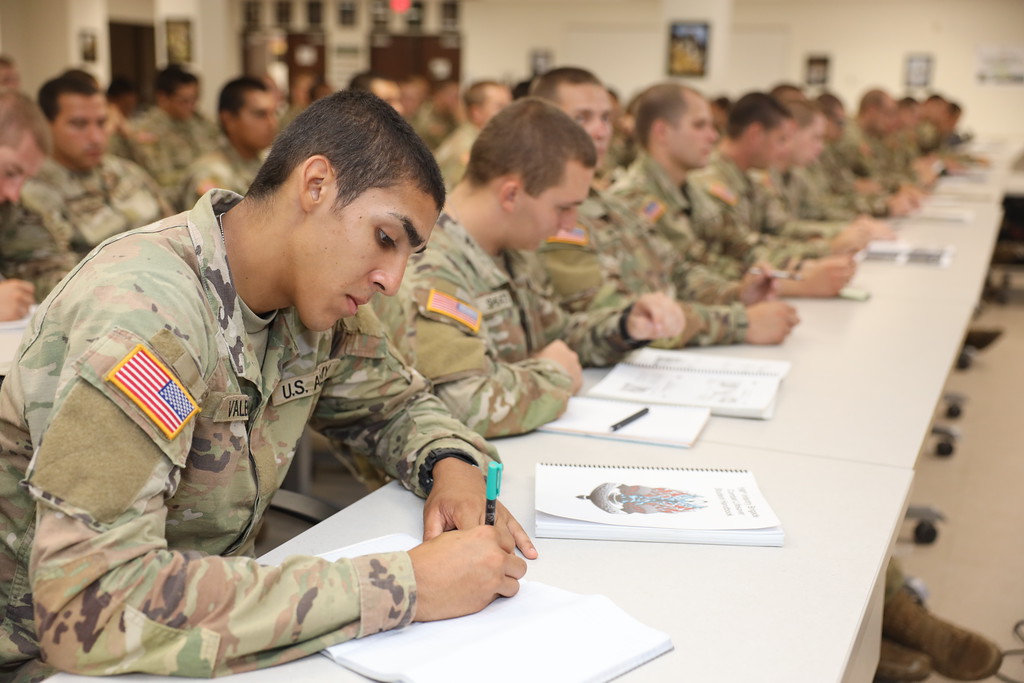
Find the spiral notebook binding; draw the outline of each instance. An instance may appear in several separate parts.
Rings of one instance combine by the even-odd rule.
[[[538,466],[545,467],[561,467],[578,468],[601,469],[616,469],[650,471],[704,472],[709,473],[749,473],[749,470],[742,468],[704,468],[656,466],[622,465],[585,464],[577,463],[558,463],[540,462]]]

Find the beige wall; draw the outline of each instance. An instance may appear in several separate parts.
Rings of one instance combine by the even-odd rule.
[[[551,50],[554,65],[574,65],[588,67],[626,98],[653,82],[665,79],[669,24],[674,20],[702,20],[711,24],[708,78],[691,81],[698,88],[725,88],[728,76],[729,27],[733,0],[470,0],[463,3],[463,73],[467,82],[483,78],[497,78],[515,82],[529,76],[530,54],[535,49]]]
[[[589,67],[627,97],[648,84],[665,78],[668,24],[673,20],[708,20],[712,25],[708,77],[691,82],[709,95],[736,94],[753,87],[766,87],[780,79],[802,81],[807,54],[831,56],[831,87],[851,105],[869,87],[882,86],[902,96],[904,59],[909,52],[934,55],[934,88],[962,102],[965,126],[985,134],[1024,136],[1024,86],[984,86],[974,82],[975,48],[980,45],[1024,45],[1024,0],[816,0],[462,0],[463,79],[497,78],[515,82],[528,76],[530,52],[535,49],[551,50],[555,64],[579,64]],[[219,87],[241,69],[239,0],[0,0],[0,50],[19,58],[27,91],[32,92],[47,78],[69,66],[79,66],[79,32],[88,27],[98,32],[98,62],[91,68],[104,83],[109,77],[106,21],[110,18],[155,24],[159,64],[163,63],[164,18],[192,18],[195,44],[195,71],[204,78],[203,111],[212,112]],[[328,45],[328,75],[340,85],[366,62],[366,33],[337,30],[334,3],[328,0],[325,9]],[[360,3],[362,23],[367,21],[368,0]],[[296,14],[302,17],[305,3],[297,2]],[[431,6],[427,27],[437,20]]]
[[[980,133],[1024,137],[1024,86],[985,86],[975,83],[975,47],[981,45],[1024,45],[1024,3],[1019,0],[862,0],[856,3],[834,0],[735,0],[733,18],[738,31],[765,35],[776,29],[789,36],[781,62],[786,68],[777,78],[802,82],[806,57],[811,52],[831,55],[831,88],[853,107],[862,93],[872,87],[883,87],[900,96],[906,94],[903,84],[904,59],[909,52],[933,54],[933,89],[960,101],[965,109],[963,125]],[[744,68],[736,62],[746,59],[778,59],[777,53],[769,56],[746,52],[734,42],[733,63],[738,76]],[[748,83],[736,83],[742,89]]]

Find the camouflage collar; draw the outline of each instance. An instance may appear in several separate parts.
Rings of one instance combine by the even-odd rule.
[[[461,223],[449,213],[442,212],[436,224],[435,233],[439,231],[449,240],[454,243],[454,251],[449,258],[463,261],[489,288],[497,289],[508,283],[510,279],[509,275],[505,270],[505,255],[514,253],[513,249],[493,257],[482,249]],[[431,242],[430,251],[444,248]]]
[[[216,311],[220,333],[223,337],[235,373],[253,380],[258,387],[260,383],[253,378],[260,378],[259,364],[256,360],[246,333],[237,293],[232,281],[218,216],[232,208],[242,200],[241,196],[226,190],[211,190],[202,197],[191,211],[187,213],[189,230],[199,265],[201,278],[210,306]],[[268,349],[272,340],[268,339]]]
[[[728,186],[735,189],[745,196],[750,196],[753,190],[753,183],[748,174],[738,167],[736,163],[722,155],[717,149],[712,154],[708,164],[707,168],[712,169],[718,173],[722,181]]]
[[[689,205],[680,188],[676,186],[662,167],[647,152],[640,152],[633,166],[649,180],[649,186],[668,207],[674,213],[686,209]]]

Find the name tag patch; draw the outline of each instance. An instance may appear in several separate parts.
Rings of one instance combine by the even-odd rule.
[[[324,382],[334,368],[341,361],[337,359],[331,359],[318,365],[315,371],[307,374],[282,380],[274,390],[271,399],[272,405],[279,405],[297,399],[316,394],[321,388]]]
[[[223,397],[216,409],[213,419],[214,422],[245,421],[249,416],[249,399],[247,395],[243,394],[231,394]]]
[[[483,311],[484,315],[489,315],[512,308],[514,304],[510,291],[497,291],[479,297],[476,301],[478,308]]]

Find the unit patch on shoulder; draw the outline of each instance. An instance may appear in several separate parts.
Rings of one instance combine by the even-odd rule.
[[[570,229],[560,229],[556,235],[547,239],[547,243],[563,243],[584,246],[589,243],[589,236],[587,230],[581,226],[577,225]]]
[[[659,220],[666,210],[664,204],[655,199],[649,199],[643,206],[641,212],[643,216],[653,223]]]
[[[715,182],[707,185],[707,191],[713,196],[731,206],[737,205],[738,197],[726,186],[720,182]]]
[[[481,315],[480,311],[456,298],[432,288],[427,299],[426,309],[451,318],[465,325],[475,333],[480,329]]]
[[[198,411],[198,407],[183,385],[147,348],[139,344],[106,375],[105,379],[119,388],[130,399],[162,430],[169,440],[178,435],[184,426]]]

